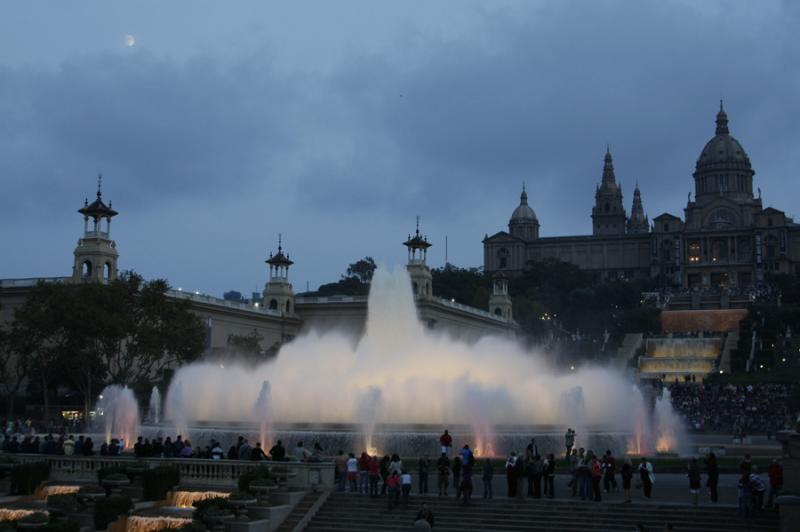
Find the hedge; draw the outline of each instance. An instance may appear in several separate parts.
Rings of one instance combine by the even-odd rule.
[[[241,475],[238,480],[238,492],[245,492],[249,491],[250,482],[257,480],[268,479],[271,477],[269,469],[266,467],[258,467]]]
[[[11,484],[11,494],[28,495],[33,494],[39,485],[48,479],[50,471],[50,463],[44,462],[33,462],[13,465],[10,476]]]
[[[131,499],[123,496],[110,496],[103,498],[97,499],[95,503],[94,518],[95,530],[105,530],[109,524],[117,520],[120,516],[128,513],[133,506]]]
[[[180,474],[177,468],[169,466],[160,466],[155,468],[146,470],[142,473],[143,491],[143,499],[147,501],[158,501],[166,498],[167,493],[180,483]]]

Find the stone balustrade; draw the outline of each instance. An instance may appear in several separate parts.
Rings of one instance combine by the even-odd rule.
[[[73,456],[30,454],[15,454],[11,455],[20,462],[33,462],[48,461],[51,467],[50,480],[96,482],[98,470],[111,467],[123,467],[139,464],[152,468],[163,465],[168,465],[179,469],[182,486],[214,487],[235,489],[239,478],[242,474],[258,467],[267,467],[274,470],[277,478],[283,477],[288,487],[305,488],[334,489],[334,464],[330,462],[317,462],[305,463],[289,461],[285,462],[195,459],[137,458],[126,456],[113,457],[103,456]]]

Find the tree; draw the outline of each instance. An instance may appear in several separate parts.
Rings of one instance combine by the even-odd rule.
[[[343,276],[343,279],[349,277],[354,277],[364,284],[368,284],[371,280],[374,273],[377,267],[372,257],[367,256],[363,259],[361,259],[349,265],[346,271],[346,276]]]
[[[27,361],[24,367],[40,386],[47,417],[50,391],[54,383],[69,384],[83,395],[86,409],[90,407],[94,390],[106,383],[124,384],[143,390],[155,379],[162,377],[168,369],[195,360],[205,347],[205,326],[189,309],[189,301],[176,301],[167,297],[168,284],[163,280],[144,281],[136,273],[125,273],[109,284],[91,283],[71,284],[41,283],[34,288],[23,305],[17,308],[11,326],[9,351]]]
[[[13,418],[15,409],[15,401],[30,373],[30,358],[25,351],[25,337],[10,328],[2,327],[0,331],[0,388],[6,399],[7,416],[9,419]]]
[[[264,338],[255,328],[251,333],[244,335],[229,334],[227,341],[228,346],[237,353],[243,355],[247,358],[254,360],[258,360],[265,352],[261,344]]]

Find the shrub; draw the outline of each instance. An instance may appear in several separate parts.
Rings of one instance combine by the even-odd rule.
[[[164,499],[169,491],[175,486],[180,483],[180,474],[177,468],[169,466],[160,466],[155,468],[146,470],[142,473],[143,491],[143,499],[147,501],[156,501]]]
[[[196,509],[193,516],[195,520],[202,522],[205,526],[211,528],[217,521],[221,517],[232,515],[235,507],[230,503],[228,499],[218,497],[193,502],[193,505]]]
[[[116,520],[122,515],[126,514],[133,506],[131,499],[123,496],[109,496],[109,497],[98,499],[95,504],[94,518],[95,530],[105,530],[109,524]]]
[[[241,475],[238,480],[238,492],[244,492],[249,491],[250,482],[258,480],[265,480],[270,478],[270,470],[266,467],[258,467]]]
[[[57,512],[68,513],[77,511],[79,507],[79,502],[77,496],[74,494],[55,494],[47,497],[47,508]]]
[[[193,521],[178,528],[173,530],[172,532],[205,532],[209,529],[199,521]]]
[[[39,484],[47,480],[50,472],[50,466],[48,462],[33,462],[13,465],[10,476],[12,494],[30,495],[34,493]]]

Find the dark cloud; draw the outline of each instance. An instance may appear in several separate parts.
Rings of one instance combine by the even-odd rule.
[[[337,276],[349,260],[365,254],[403,258],[396,246],[420,213],[432,238],[451,237],[451,259],[468,266],[481,263],[480,237],[503,228],[525,180],[546,236],[589,232],[589,213],[606,143],[610,144],[628,206],[636,180],[641,186],[646,210],[652,217],[666,210],[681,216],[697,154],[712,135],[718,98],[725,97],[733,133],[748,151],[767,202],[792,214],[800,186],[794,174],[800,160],[795,149],[800,139],[797,123],[800,53],[792,33],[799,13],[791,2],[756,10],[743,3],[559,2],[541,5],[524,3],[489,12],[473,30],[447,38],[405,27],[382,49],[355,46],[330,68],[275,68],[288,61],[265,44],[233,58],[204,52],[183,60],[141,51],[76,55],[56,68],[0,65],[0,227],[8,246],[22,246],[18,220],[33,209],[45,209],[69,220],[82,197],[91,192],[95,172],[104,172],[117,204],[142,238],[169,245],[155,238],[160,224],[139,221],[147,213],[181,219],[170,227],[182,243],[167,260],[154,261],[140,242],[125,247],[135,268],[199,283],[226,265],[209,258],[206,271],[190,262],[192,250],[212,248],[229,257],[255,242],[263,251],[278,230],[290,231],[306,262],[298,267],[312,285]],[[247,276],[250,285],[263,274],[258,263],[203,284],[218,293]],[[4,277],[27,271],[26,259],[18,257]],[[325,261],[313,255],[324,249]]]

